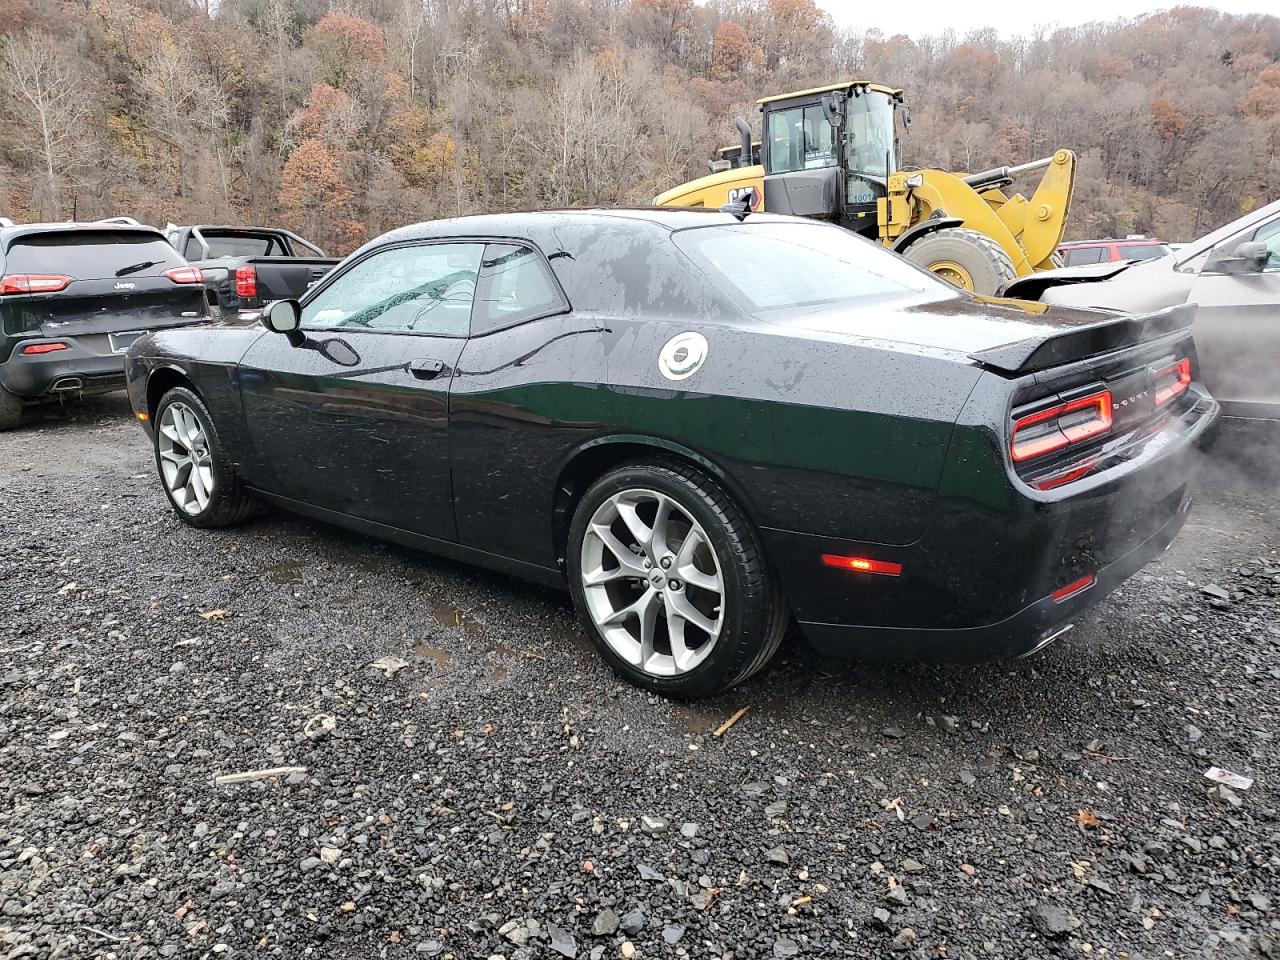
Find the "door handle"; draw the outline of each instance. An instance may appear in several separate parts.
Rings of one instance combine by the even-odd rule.
[[[430,380],[439,376],[446,369],[443,360],[424,358],[410,361],[409,370],[415,378],[423,380]]]

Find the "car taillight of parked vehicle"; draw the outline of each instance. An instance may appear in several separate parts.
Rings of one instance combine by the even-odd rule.
[[[0,295],[14,295],[57,292],[66,288],[72,281],[71,277],[60,275],[46,275],[16,274],[0,277]]]
[[[164,272],[164,276],[172,282],[176,284],[199,284],[203,282],[203,277],[202,273],[198,268],[191,266],[184,266],[171,269]]]
[[[61,342],[52,342],[50,343],[31,344],[24,347],[21,351],[23,356],[42,355],[69,349],[68,344]]]
[[[1015,463],[1020,463],[1053,453],[1100,436],[1110,431],[1113,421],[1113,399],[1109,389],[1101,389],[1075,399],[1056,403],[1044,409],[1021,416],[1014,421],[1010,443],[1011,454]]]
[[[235,269],[235,287],[237,296],[244,299],[257,298],[257,287],[256,268],[252,266],[242,266]]]

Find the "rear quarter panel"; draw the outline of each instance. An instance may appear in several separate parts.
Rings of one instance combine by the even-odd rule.
[[[926,529],[954,423],[980,373],[966,363],[903,347],[890,349],[762,324],[747,327],[708,325],[684,327],[668,322],[629,320],[612,322],[605,341],[615,428],[661,438],[696,451],[718,465],[740,489],[753,520],[761,526],[885,544],[905,544],[917,540]],[[695,329],[708,339],[706,363],[688,380],[671,382],[659,371],[658,358],[664,343],[684,329]]]

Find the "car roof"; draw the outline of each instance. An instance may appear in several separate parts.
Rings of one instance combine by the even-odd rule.
[[[1076,248],[1098,246],[1106,246],[1118,244],[1131,245],[1166,245],[1166,242],[1157,238],[1145,237],[1141,238],[1107,238],[1091,240],[1065,241],[1059,245],[1064,248]]]
[[[0,249],[8,250],[13,241],[29,236],[53,233],[106,232],[125,234],[149,234],[163,240],[165,235],[153,226],[97,222],[57,222],[16,225],[12,227],[0,228]]]
[[[739,223],[736,217],[711,208],[671,207],[611,208],[569,209],[474,215],[422,222],[398,228],[370,242],[369,246],[398,241],[455,237],[534,237],[555,226],[597,223],[604,221],[626,221],[648,225],[671,232],[689,228],[720,225],[731,226]],[[808,219],[771,214],[753,213],[748,216],[746,222],[816,222]]]
[[[170,224],[165,230],[185,230],[198,229],[203,232],[208,231],[223,231],[239,233],[265,232],[274,233],[289,233],[286,229],[279,227],[273,227],[239,224],[198,224],[182,225]]]

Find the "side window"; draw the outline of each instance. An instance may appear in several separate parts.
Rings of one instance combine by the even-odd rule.
[[[472,317],[471,331],[473,335],[480,335],[531,319],[563,311],[568,306],[541,258],[530,248],[509,244],[488,244],[481,267],[475,307]]]
[[[322,289],[303,309],[302,326],[309,329],[338,329],[412,333],[459,337],[466,337],[484,245],[480,243],[426,243],[388,249],[361,260]]]
[[[1265,270],[1280,270],[1280,218],[1276,218],[1260,226],[1253,235],[1252,239],[1266,244],[1270,254]]]
[[[835,166],[837,161],[833,136],[834,132],[820,106],[814,105],[773,112],[769,116],[769,130],[770,172],[779,173]]]
[[[1067,251],[1065,261],[1065,266],[1075,266],[1102,263],[1107,252],[1106,248],[1100,247],[1085,247],[1081,248],[1072,248]]]
[[[190,237],[187,241],[183,254],[188,261],[195,261],[203,259],[203,252],[200,243],[196,238]]]

